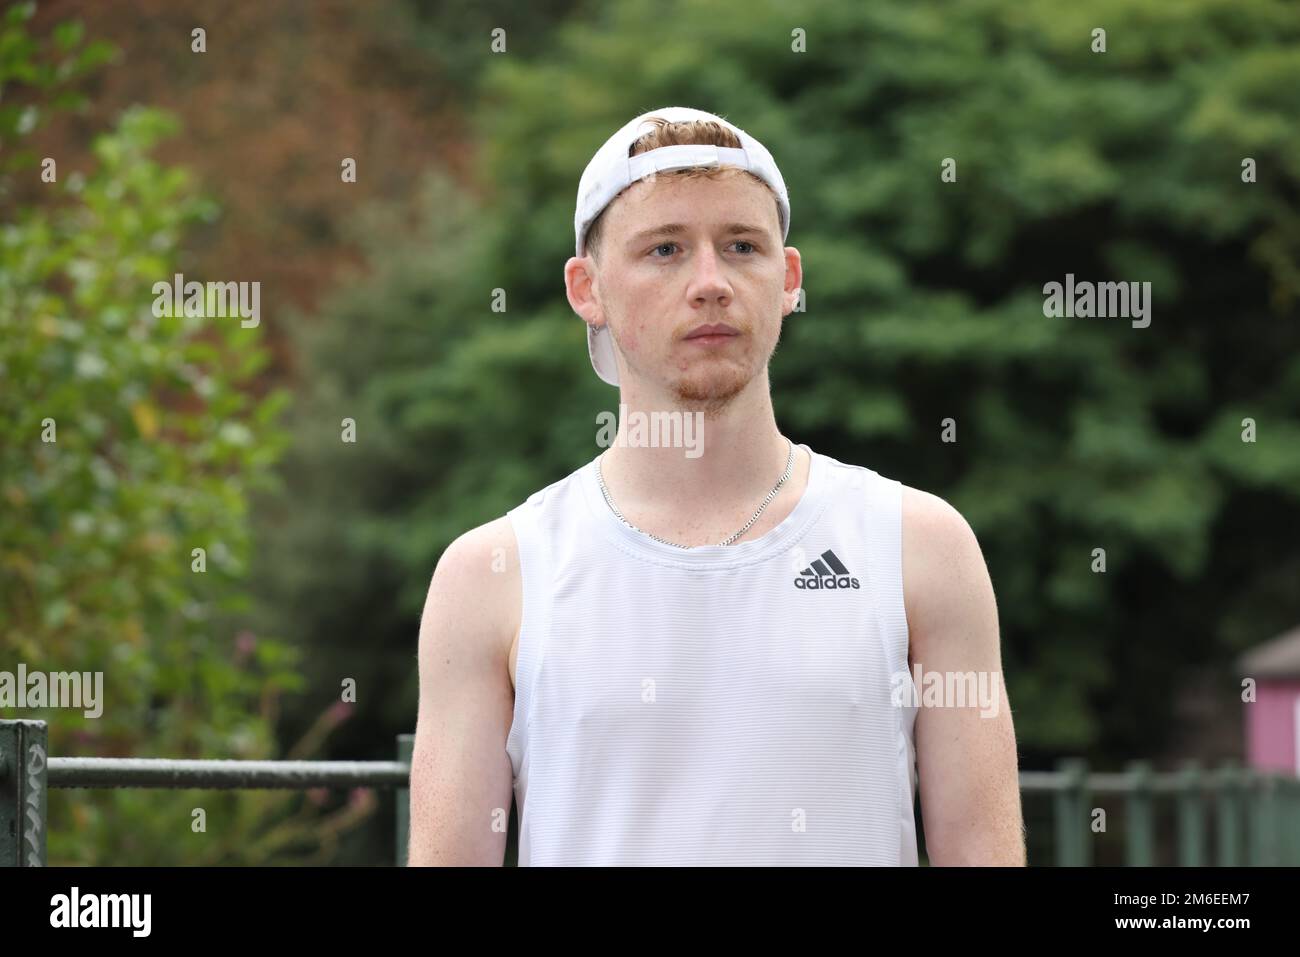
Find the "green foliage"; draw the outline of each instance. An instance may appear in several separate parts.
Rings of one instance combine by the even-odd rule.
[[[391,225],[371,227],[371,271],[302,328],[303,418],[288,463],[294,508],[279,510],[282,549],[265,555],[265,582],[276,607],[305,609],[304,633],[331,627],[376,649],[373,679],[405,694],[397,729],[413,715],[415,627],[428,576],[441,550],[461,531],[492,518],[594,456],[595,414],[616,408],[618,395],[595,380],[562,288],[577,178],[595,148],[629,117],[656,105],[693,105],[724,114],[768,144],[781,164],[794,207],[790,243],[802,250],[809,309],[790,316],[771,373],[781,427],[821,451],[949,498],[978,531],[997,590],[1010,692],[1025,755],[1085,751],[1101,762],[1153,751],[1173,719],[1170,701],[1191,666],[1219,667],[1225,702],[1236,702],[1232,655],[1296,622],[1300,557],[1289,531],[1300,517],[1300,336],[1295,323],[1300,243],[1300,23],[1287,3],[1227,0],[1109,2],[1073,8],[1044,0],[863,4],[754,2],[733,18],[702,4],[629,0],[564,23],[534,57],[497,57],[474,107],[485,201],[438,178],[418,208],[422,229],[402,244]],[[1042,286],[1069,273],[1083,280],[1151,281],[1154,299],[1149,329],[1120,320],[1045,318]],[[333,425],[344,414],[358,418],[359,444],[339,444]],[[944,417],[958,421],[957,443],[939,441]],[[1107,29],[1108,52],[1091,52],[1091,30]],[[790,52],[793,28],[806,31],[807,54]],[[1258,422],[1258,442],[1240,440],[1244,417]],[[1241,181],[1243,158],[1257,161],[1258,183]],[[940,181],[944,158],[957,159],[958,181]],[[1106,574],[1092,572],[1093,548],[1107,549]],[[505,315],[489,309],[495,288],[509,296]],[[327,546],[331,559],[306,566],[306,556]]]
[[[272,719],[279,694],[299,686],[291,650],[276,640],[234,633],[247,610],[246,583],[251,540],[249,497],[266,486],[284,437],[276,421],[284,394],[255,398],[246,387],[265,357],[255,329],[240,328],[239,321],[153,314],[152,283],[171,280],[187,228],[216,214],[181,170],[162,166],[148,156],[157,142],[178,129],[174,119],[153,109],[134,108],[94,141],[95,169],[84,175],[61,169],[42,202],[6,209],[0,239],[0,664],[5,670],[103,672],[102,717],[85,717],[82,709],[48,709],[5,714],[46,719],[54,756],[273,757]],[[250,863],[296,841],[298,850],[321,846],[283,794],[55,790],[50,796],[50,860],[55,863]],[[67,84],[106,58],[102,46],[81,46],[81,28],[63,23],[44,41],[27,36],[23,6],[9,11],[0,33],[0,94],[8,104],[0,119],[6,152],[56,109],[78,103]],[[17,176],[40,177],[30,164],[16,161],[0,171],[0,196],[12,196]],[[207,833],[191,833],[191,809],[206,808]],[[206,549],[206,572],[192,571],[195,548]]]

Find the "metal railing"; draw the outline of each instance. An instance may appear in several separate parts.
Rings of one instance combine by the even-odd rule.
[[[1105,830],[1114,811],[1122,812],[1125,866],[1152,866],[1156,861],[1158,806],[1173,803],[1177,866],[1292,866],[1300,864],[1300,779],[1293,776],[1255,771],[1229,764],[1208,770],[1191,761],[1177,771],[1156,773],[1148,761],[1133,761],[1120,773],[1089,773],[1085,761],[1067,757],[1054,772],[1020,772],[1021,793],[1052,795],[1056,862],[1060,866],[1091,866],[1096,842],[1090,838]],[[1119,802],[1094,803],[1096,797],[1120,798]]]
[[[264,761],[54,757],[48,755],[46,722],[31,720],[0,720],[0,866],[41,866],[46,863],[47,793],[50,788],[256,789],[371,788],[395,789],[397,817],[397,864],[405,864],[409,808],[408,785],[414,735],[404,734],[397,736],[397,761]]]
[[[1126,865],[1151,866],[1156,858],[1158,805],[1173,801],[1178,865],[1189,866],[1300,865],[1300,779],[1227,766],[1206,772],[1192,763],[1177,772],[1156,773],[1147,762],[1134,762],[1122,773],[1091,773],[1080,759],[1063,759],[1056,771],[1020,773],[1021,794],[1052,797],[1055,861],[1058,866],[1091,866],[1096,835],[1107,829],[1109,815],[1122,809]],[[288,789],[369,787],[396,790],[396,864],[406,864],[409,823],[409,775],[414,735],[398,735],[396,761],[260,761],[50,757],[45,721],[0,720],[0,866],[40,866],[46,862],[46,796],[49,788]],[[1119,805],[1093,803],[1100,796],[1120,797]]]

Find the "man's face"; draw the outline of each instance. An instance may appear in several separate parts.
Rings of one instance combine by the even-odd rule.
[[[798,251],[782,247],[777,206],[769,189],[748,175],[737,173],[714,179],[662,175],[633,184],[606,210],[599,267],[590,260],[570,260],[569,278],[575,263],[587,262],[594,279],[581,313],[588,322],[608,322],[621,357],[620,378],[641,383],[682,403],[721,407],[764,371],[778,341],[783,317],[792,310],[801,280]],[[701,324],[729,325],[736,334],[723,338],[691,338]]]

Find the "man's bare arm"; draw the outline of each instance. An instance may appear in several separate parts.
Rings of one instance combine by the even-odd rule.
[[[432,578],[419,633],[419,700],[410,785],[410,826],[408,865],[500,866],[504,862],[514,774],[505,746],[513,714],[514,692],[507,668],[519,583],[516,544],[508,518],[501,518],[464,534],[444,550]]]
[[[933,865],[1024,865],[1026,860],[1014,729],[1002,671],[998,617],[993,589],[979,544],[965,519],[941,498],[905,487],[903,507],[903,555],[905,599],[910,638],[909,665],[921,665],[923,697],[926,674],[933,672],[949,687],[948,674],[983,676],[988,705],[996,701],[996,711],[968,698],[964,707],[926,707],[922,698],[915,729],[920,795],[927,855]]]

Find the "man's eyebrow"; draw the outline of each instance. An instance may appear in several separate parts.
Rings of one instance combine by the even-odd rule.
[[[688,227],[680,223],[667,223],[639,231],[630,238],[628,245],[633,246],[658,236],[669,235],[679,235],[687,232]],[[768,231],[764,227],[738,222],[724,224],[723,231],[726,235],[753,234],[766,236]]]

